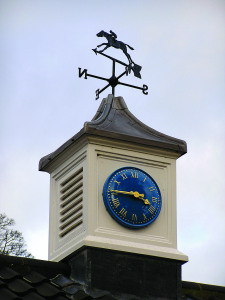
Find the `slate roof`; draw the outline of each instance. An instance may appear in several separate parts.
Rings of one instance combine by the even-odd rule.
[[[34,300],[53,299],[64,300],[68,298],[64,292],[58,287],[54,284],[50,278],[54,278],[56,276],[60,273],[69,274],[69,269],[66,265],[32,259],[15,257],[3,255],[0,255],[0,299],[19,299]]]
[[[174,138],[159,132],[149,127],[136,118],[128,109],[123,97],[112,97],[114,96],[109,94],[107,98],[103,99],[94,117],[91,122],[85,122],[84,126],[80,131],[55,151],[44,157],[40,161],[39,166],[39,170],[44,171],[50,163],[66,149],[83,137],[88,136],[98,136],[118,140],[130,142],[137,144],[145,145],[175,152],[180,156],[187,152],[187,146],[185,141]]]
[[[0,300],[15,300],[19,299],[28,300],[43,300],[47,299],[52,300],[66,300],[70,299],[77,300],[87,300],[91,299],[108,300],[116,300],[111,296],[106,294],[108,292],[97,291],[91,295],[88,292],[88,288],[81,284],[69,278],[70,270],[69,265],[61,263],[45,261],[33,259],[16,257],[3,255],[0,255]]]
[[[76,282],[70,278],[70,269],[67,264],[58,262],[52,262],[33,259],[0,255],[0,300],[15,300],[19,299],[28,300],[42,300],[46,299],[53,300],[66,300],[70,299],[77,300],[89,300],[93,299],[104,300],[117,300],[106,292],[108,291],[97,291],[94,293],[90,294],[87,287],[78,282]],[[225,300],[225,287],[215,286],[183,281],[182,284],[183,300]]]

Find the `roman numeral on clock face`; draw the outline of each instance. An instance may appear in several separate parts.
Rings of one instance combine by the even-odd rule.
[[[136,172],[131,172],[131,177],[134,178],[138,178],[138,173]]]
[[[146,220],[147,220],[147,218],[145,214],[143,212],[143,219]]]
[[[124,209],[126,208],[122,208],[119,213],[125,217],[126,217],[127,213],[128,212]]]
[[[121,182],[119,182],[116,180],[113,181],[118,184],[119,186]]]
[[[117,208],[120,204],[119,199],[117,198],[113,199],[112,200],[112,201],[115,207]]]
[[[152,197],[152,202],[156,203],[157,202],[157,198],[156,197]]]
[[[123,180],[127,179],[127,177],[126,173],[122,173],[124,174],[119,174],[122,176]]]
[[[152,215],[155,211],[155,208],[151,205],[148,209],[148,210]]]
[[[137,221],[137,215],[136,214],[132,214],[132,221]]]
[[[146,176],[143,181],[144,183],[146,181],[147,177],[148,176]]]

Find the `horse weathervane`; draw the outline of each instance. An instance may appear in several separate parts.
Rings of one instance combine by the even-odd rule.
[[[115,87],[119,84],[125,86],[142,90],[143,94],[147,95],[148,86],[143,84],[143,87],[140,87],[120,82],[119,80],[122,76],[130,74],[132,70],[135,77],[141,78],[140,72],[142,67],[134,63],[130,55],[127,51],[127,47],[132,50],[135,50],[130,46],[122,42],[117,40],[117,36],[114,32],[110,30],[110,34],[102,30],[97,35],[97,37],[104,37],[107,39],[107,43],[103,43],[99,45],[94,49],[92,49],[96,55],[100,54],[112,60],[112,75],[109,79],[94,75],[88,73],[87,69],[83,69],[79,68],[79,77],[85,76],[84,77],[86,80],[88,76],[91,77],[107,81],[108,83],[104,88],[96,90],[96,100],[99,99],[99,95],[106,89],[110,86],[112,87],[112,93],[115,97]],[[108,47],[113,47],[117,49],[121,49],[126,56],[128,60],[129,64],[127,64],[103,53]],[[115,69],[116,63],[125,66],[125,70],[123,73],[116,77],[115,73]],[[97,51],[97,47],[98,48],[102,46],[105,46],[103,50]]]

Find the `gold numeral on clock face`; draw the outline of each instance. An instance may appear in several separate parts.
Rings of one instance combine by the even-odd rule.
[[[155,187],[151,187],[149,188],[150,192],[151,192],[155,190]]]
[[[150,206],[148,209],[148,210],[152,215],[154,213],[155,209],[153,206]]]
[[[143,212],[143,219],[146,220],[147,220],[147,218],[145,214]]]
[[[119,186],[121,182],[119,182],[115,180],[113,181],[118,184]]]
[[[113,199],[112,200],[112,201],[115,207],[117,208],[120,204],[119,199],[117,198]]]
[[[122,173],[124,174],[119,174],[122,176],[123,180],[127,179],[127,177],[126,173]]]
[[[127,211],[126,212],[125,208],[122,208],[119,213],[125,217],[126,217]]]
[[[132,214],[132,221],[137,221],[137,215],[136,214]]]
[[[157,198],[156,197],[152,197],[152,202],[156,203],[157,202]]]
[[[143,181],[144,183],[146,181],[147,177],[148,176],[146,176]]]
[[[131,177],[134,178],[138,178],[138,173],[136,172],[131,172]]]

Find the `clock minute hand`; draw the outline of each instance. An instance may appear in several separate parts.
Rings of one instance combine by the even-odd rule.
[[[119,193],[123,194],[132,195],[136,198],[143,200],[145,204],[150,204],[148,200],[149,199],[144,199],[143,196],[144,198],[144,194],[140,194],[139,192],[135,191],[136,192],[130,191],[130,192],[118,190],[111,190],[111,192]]]
[[[131,191],[132,192],[123,191],[119,190],[111,190],[111,192],[119,193],[124,194],[132,195],[135,193]]]
[[[144,194],[139,194],[139,192],[135,191],[136,192],[130,191],[130,192],[118,190],[111,190],[111,192],[119,193],[124,194],[133,195],[135,198],[144,197]]]

